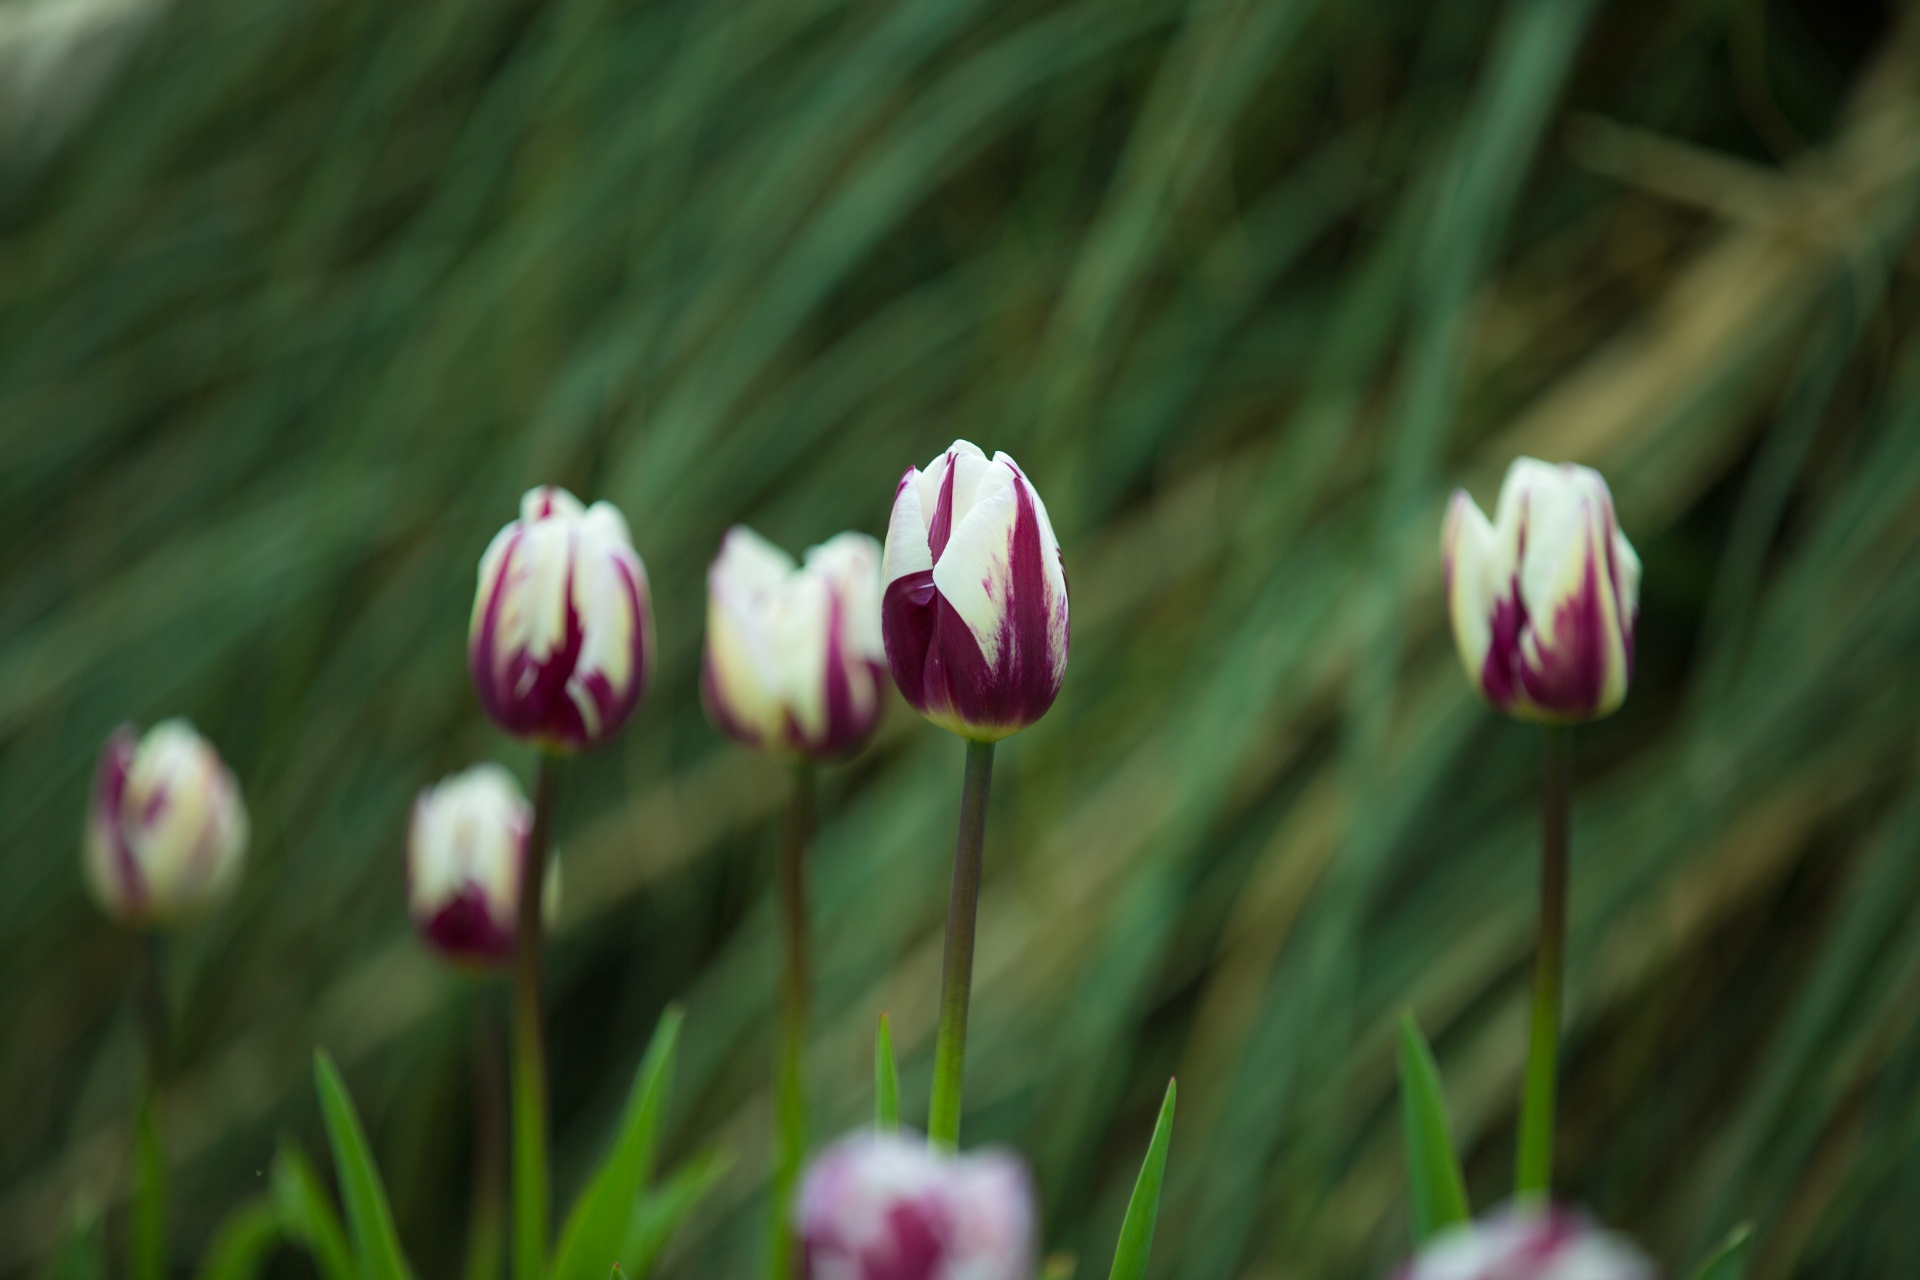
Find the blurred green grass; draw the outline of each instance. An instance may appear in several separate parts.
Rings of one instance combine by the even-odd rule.
[[[1015,454],[1049,499],[1073,583],[1074,657],[1056,710],[1003,748],[988,848],[967,1135],[1018,1144],[1040,1172],[1048,1243],[1102,1269],[1169,1073],[1183,1095],[1153,1275],[1378,1276],[1405,1244],[1391,1025],[1410,1004],[1434,1041],[1481,1204],[1508,1183],[1531,911],[1534,741],[1472,701],[1443,631],[1434,540],[1449,483],[1489,496],[1517,450],[1603,467],[1647,567],[1639,668],[1628,706],[1579,742],[1564,1186],[1682,1269],[1738,1219],[1757,1218],[1764,1277],[1920,1273],[1920,794],[1911,781],[1920,711],[1920,337],[1909,296],[1920,188],[1920,22],[1872,7],[1532,0],[1359,7],[1306,0],[1064,3],[617,0],[176,0],[70,136],[0,155],[0,1013],[0,1268],[37,1271],[72,1201],[117,1195],[137,1051],[126,991],[133,953],[83,898],[75,846],[94,750],[115,722],[185,712],[225,748],[254,807],[256,846],[239,902],[178,946],[184,1068],[168,1102],[181,1270],[268,1169],[276,1133],[318,1134],[305,1065],[321,1043],[349,1073],[424,1280],[456,1274],[467,1184],[471,989],[434,969],[407,937],[398,846],[413,792],[478,757],[528,763],[478,715],[461,661],[475,562],[525,486],[550,479],[623,506],[654,579],[663,654],[656,693],[621,744],[570,769],[559,826],[569,902],[552,963],[558,1175],[564,1195],[590,1166],[661,1006],[689,1007],[671,1155],[719,1137],[743,1158],[665,1265],[668,1276],[744,1275],[756,1255],[769,1114],[774,948],[767,896],[779,775],[706,728],[694,693],[707,558],[735,519],[797,549],[847,526],[882,532],[894,479],[959,435]],[[820,1137],[867,1115],[873,1022],[892,1010],[909,1121],[923,1116],[960,748],[896,708],[879,747],[827,780],[815,867]]]

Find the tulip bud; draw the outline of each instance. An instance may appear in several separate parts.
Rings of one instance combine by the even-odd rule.
[[[413,806],[406,853],[408,905],[415,927],[426,944],[455,963],[484,968],[510,960],[516,944],[524,845],[532,825],[533,811],[512,774],[498,764],[477,765],[420,793]],[[549,863],[543,890],[542,911],[550,920],[558,904],[558,860]]]
[[[109,737],[99,759],[83,844],[85,869],[90,887],[104,910],[118,922],[142,926],[161,926],[181,922],[211,909],[230,893],[238,881],[249,832],[248,816],[236,782],[214,748],[183,719],[168,719],[141,736],[133,726],[122,726]]]
[[[1064,677],[1069,649],[1068,590],[1060,551],[1041,499],[1011,457],[999,452],[991,461],[973,444],[959,440],[924,470],[909,468],[897,487],[884,556],[883,634],[891,672],[907,703],[939,726],[977,741],[997,741],[1033,723],[1050,708]]]
[[[1607,483],[1595,470],[1569,464],[1554,466],[1523,456],[1512,463],[1500,491],[1495,521],[1490,522],[1464,490],[1455,492],[1443,529],[1443,554],[1451,622],[1463,665],[1479,692],[1494,708],[1517,718],[1548,724],[1570,724],[1606,716],[1623,702],[1632,673],[1641,565],[1636,553],[1619,529]]]
[[[553,486],[530,490],[523,499],[520,518],[501,529],[482,558],[469,635],[469,668],[483,708],[502,729],[548,750],[574,750],[601,745],[620,729],[646,692],[654,646],[647,576],[620,511],[603,501],[584,509],[571,493]]]
[[[848,531],[808,551],[804,566],[742,525],[729,529],[709,574],[708,628],[702,675],[703,703],[716,726],[746,745],[819,757],[849,755],[865,744],[881,718],[884,661],[880,627],[880,544],[863,534]]]
[[[1023,1165],[1011,1155],[991,1152],[958,1157],[937,1153],[922,1141],[896,1134],[868,1132],[842,1139],[814,1160],[804,1178],[796,1206],[796,1227],[808,1280],[1030,1280],[1034,1272],[1035,1212],[1032,1185]]]
[[[1581,1214],[1562,1208],[1507,1207],[1476,1221],[1448,1229],[1431,1239],[1399,1273],[1399,1280],[1654,1280],[1655,1268],[1626,1238],[1597,1228]]]

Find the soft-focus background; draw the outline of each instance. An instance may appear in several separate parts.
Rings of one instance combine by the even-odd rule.
[[[360,1098],[421,1280],[458,1275],[470,1162],[472,988],[430,964],[406,931],[399,845],[414,791],[477,758],[530,762],[481,718],[462,661],[477,556],[530,483],[553,480],[623,507],[653,576],[663,652],[655,694],[618,746],[569,768],[559,822],[567,891],[551,972],[560,1194],[588,1167],[664,1003],[689,1010],[669,1154],[725,1147],[738,1161],[664,1270],[706,1280],[757,1274],[775,964],[768,874],[784,777],[707,728],[695,692],[706,564],[725,525],[741,519],[796,550],[848,526],[881,533],[896,477],[959,435],[1015,454],[1051,505],[1073,585],[1073,665],[1053,713],[1001,749],[989,838],[966,1135],[1026,1152],[1045,1192],[1046,1242],[1100,1277],[1167,1076],[1182,1092],[1154,1273],[1184,1279],[1381,1276],[1407,1240],[1390,1026],[1410,1005],[1436,1043],[1478,1203],[1508,1187],[1533,904],[1537,739],[1474,701],[1443,629],[1435,535],[1451,483],[1488,502],[1516,451],[1602,467],[1647,567],[1637,677],[1624,710],[1579,737],[1563,1185],[1681,1270],[1737,1219],[1763,1223],[1763,1277],[1920,1275],[1920,334],[1912,288],[1920,197],[1920,24],[1907,9],[1817,0],[1461,0],[1377,5],[1316,0],[0,0],[0,1271],[36,1274],[74,1205],[115,1203],[139,1053],[128,989],[137,954],[83,896],[76,845],[94,751],[116,722],[187,714],[229,754],[254,808],[256,841],[238,901],[175,946],[183,1067],[167,1101],[181,1275],[225,1211],[259,1189],[279,1133],[318,1145],[308,1055],[327,1045]],[[896,705],[878,746],[825,777],[813,882],[821,968],[811,1062],[822,1137],[868,1114],[873,1023],[891,1009],[903,1046],[908,1115],[922,1121],[961,747]]]

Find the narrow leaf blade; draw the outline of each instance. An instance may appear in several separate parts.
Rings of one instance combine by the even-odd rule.
[[[276,1156],[272,1177],[272,1192],[286,1237],[311,1253],[322,1280],[359,1280],[346,1232],[313,1166],[298,1146],[283,1142]]]
[[[1410,1011],[1400,1021],[1399,1048],[1402,1107],[1411,1198],[1413,1239],[1417,1245],[1448,1226],[1467,1221],[1470,1215],[1463,1179],[1453,1148],[1449,1119],[1438,1069],[1432,1054]]]
[[[130,1273],[133,1280],[164,1280],[167,1268],[167,1235],[166,1218],[167,1184],[165,1161],[159,1127],[157,1104],[152,1088],[143,1090],[135,1123],[135,1182],[129,1235]]]
[[[1176,1102],[1177,1082],[1170,1080],[1148,1150],[1129,1203],[1110,1272],[1110,1280],[1142,1280],[1149,1258],[1164,1175]]]
[[[678,1007],[669,1007],[663,1014],[635,1076],[626,1110],[613,1146],[576,1202],[564,1229],[553,1275],[554,1280],[605,1280],[620,1257],[634,1209],[651,1173],[659,1119],[664,1109],[682,1016]]]
[[[687,1162],[661,1185],[643,1196],[635,1208],[621,1253],[623,1272],[633,1280],[646,1280],[674,1234],[730,1169],[731,1159],[716,1151],[708,1151]]]
[[[1753,1231],[1750,1224],[1741,1224],[1732,1231],[1694,1273],[1693,1280],[1744,1280]]]
[[[318,1052],[315,1064],[316,1083],[357,1262],[364,1280],[406,1280],[408,1272],[392,1220],[387,1195],[367,1143],[363,1129],[344,1082],[330,1058]]]
[[[883,1013],[879,1020],[875,1049],[875,1127],[882,1132],[893,1132],[899,1128],[899,1083],[891,1031],[889,1014]]]
[[[281,1213],[273,1195],[267,1194],[248,1200],[227,1216],[218,1229],[198,1272],[198,1280],[254,1280],[274,1248],[284,1237]]]

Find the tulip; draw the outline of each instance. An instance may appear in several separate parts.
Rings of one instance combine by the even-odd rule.
[[[214,748],[183,719],[169,719],[141,736],[133,726],[122,726],[107,739],[98,764],[83,845],[87,879],[99,904],[117,921],[136,926],[166,926],[200,915],[226,898],[238,882],[249,832],[248,815],[235,779]]]
[[[808,551],[803,565],[743,525],[729,529],[709,573],[708,625],[702,675],[703,703],[717,727],[748,746],[816,758],[845,756],[864,746],[880,721],[885,657],[881,635],[880,545],[868,535],[847,531]]]
[[[1014,461],[1002,452],[990,460],[973,444],[958,440],[924,470],[909,468],[897,486],[884,555],[882,620],[886,654],[895,681],[909,705],[933,722],[972,741],[995,742],[1035,722],[1050,708],[1064,678],[1069,648],[1068,591],[1061,555],[1042,500]]]
[[[1571,464],[1555,466],[1522,456],[1509,467],[1491,523],[1464,490],[1454,494],[1443,529],[1443,551],[1449,610],[1456,643],[1469,679],[1492,707],[1516,718],[1549,724],[1571,724],[1603,717],[1621,705],[1631,679],[1641,566],[1636,553],[1618,527],[1608,485],[1596,471]]]
[[[511,773],[499,764],[478,765],[421,792],[413,805],[406,854],[409,911],[418,932],[431,948],[455,963],[484,969],[510,961],[516,947],[522,862],[534,812]],[[550,920],[558,904],[558,862],[548,863],[543,886],[543,914]]]
[[[1036,1213],[1032,1185],[1022,1164],[1009,1154],[989,1152],[960,1157],[943,1155],[916,1140],[896,1134],[866,1133],[844,1138],[812,1162],[802,1186],[795,1216],[807,1280],[1029,1280],[1034,1271]]]
[[[1436,1235],[1399,1273],[1399,1280],[1653,1280],[1656,1273],[1649,1261],[1625,1238],[1597,1228],[1581,1214],[1557,1207],[1510,1207]]]
[[[586,509],[565,489],[542,486],[523,496],[520,518],[502,528],[481,559],[469,637],[469,667],[482,707],[502,729],[551,753],[602,745],[622,727],[646,692],[654,647],[647,576],[620,512],[603,500]]]

